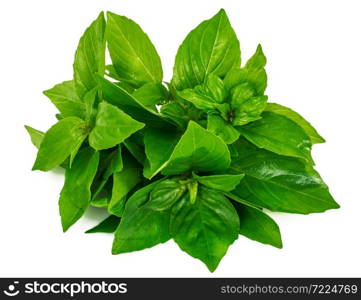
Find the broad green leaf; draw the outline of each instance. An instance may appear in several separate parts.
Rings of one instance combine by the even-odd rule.
[[[115,233],[113,244],[112,253],[117,254],[140,250],[152,247],[160,243],[164,243],[170,239],[169,228],[170,210],[156,211],[143,205],[149,201],[151,191],[161,182],[157,181],[137,191],[128,200],[120,223]]]
[[[191,204],[194,204],[197,198],[198,194],[198,182],[194,180],[191,180],[187,185],[188,190],[189,194],[189,199]]]
[[[266,63],[266,58],[263,53],[261,46],[262,45],[258,45],[257,49],[254,55],[247,61],[246,65],[242,68],[234,68],[227,73],[224,80],[224,84],[227,90],[232,90],[236,86],[243,83],[248,83],[252,85],[256,91],[257,95],[263,95],[267,86],[267,76],[266,72],[264,68]]]
[[[150,128],[145,132],[144,139],[145,152],[147,159],[145,164],[143,173],[146,178],[150,179],[155,176],[158,172],[164,168],[168,161],[180,137],[179,133],[174,130],[160,129]]]
[[[135,98],[124,89],[111,82],[104,78],[98,78],[102,93],[103,99],[108,102],[118,107],[133,118],[141,122],[152,124],[152,127],[162,128],[171,126],[171,124],[161,117],[159,113],[153,111],[142,104]]]
[[[225,88],[222,80],[217,76],[213,74],[209,74],[206,78],[205,82],[201,89],[202,90],[204,94],[208,95],[214,101],[218,103],[222,103],[224,102],[227,95],[227,92]]]
[[[78,96],[75,90],[74,80],[70,81],[65,81],[61,83],[56,85],[52,88],[43,92],[52,102],[57,108],[63,117],[67,117],[74,116],[84,119],[85,117],[85,106],[81,99]]]
[[[48,171],[59,165],[70,155],[75,156],[75,152],[79,149],[79,145],[83,142],[87,135],[87,126],[84,121],[76,117],[69,117],[61,120],[50,128],[45,134],[40,146],[35,163],[34,162],[33,170],[37,170]]]
[[[194,122],[190,121],[187,129],[176,146],[171,156],[167,165],[163,170],[162,173],[166,175],[181,174],[188,171],[218,172],[227,169],[230,163],[230,154],[227,145],[218,137],[214,135]]]
[[[122,216],[124,209],[127,195],[142,179],[142,166],[129,154],[125,154],[124,161],[124,165],[123,169],[113,174],[113,180],[112,195],[111,200],[108,206],[109,213],[119,216]]]
[[[97,76],[103,76],[105,71],[105,29],[106,25],[103,12],[101,12],[98,17],[86,30],[79,42],[76,52],[73,66],[74,72],[74,80],[75,88],[80,98],[81,98],[89,91],[98,85]]]
[[[237,203],[234,204],[240,220],[240,234],[248,238],[262,243],[271,245],[278,248],[282,248],[282,241],[280,232],[279,228],[277,224],[273,219],[263,212],[261,210]]]
[[[44,137],[44,133],[41,131],[35,129],[29,126],[26,125],[24,126],[28,133],[31,139],[32,144],[37,148],[39,149],[41,143]]]
[[[183,196],[187,189],[184,184],[179,183],[179,180],[171,179],[166,179],[161,182],[151,191],[149,200],[144,207],[158,211],[163,211],[169,209]]]
[[[124,145],[127,149],[138,162],[142,165],[146,164],[145,163],[146,157],[144,149],[144,142],[141,143],[138,139],[137,136],[137,135],[139,132],[140,131],[137,132],[128,138],[123,142]]]
[[[110,201],[108,195],[101,195],[92,200],[91,201],[90,205],[94,207],[101,208],[107,208]],[[103,192],[105,192],[104,190]]]
[[[82,149],[77,155],[74,160],[72,167],[65,171],[65,182],[62,190],[60,194],[59,205],[62,226],[64,232],[66,231],[82,216],[89,205],[91,200],[91,193],[90,188],[96,173],[99,161],[99,153],[88,147]]]
[[[98,104],[97,98],[98,90],[99,89],[95,88],[86,93],[83,99],[85,107],[85,119],[92,129],[95,125],[95,121],[97,112],[97,108],[96,108]]]
[[[94,149],[99,150],[110,148],[122,142],[132,134],[137,131],[144,127],[144,124],[137,121],[133,119],[117,107],[106,102],[100,102],[96,119],[96,123],[94,128],[91,132],[89,136],[89,143]]]
[[[291,120],[281,115],[270,112],[264,112],[261,119],[238,128],[238,129],[243,136],[257,146],[281,155],[290,156],[300,158],[307,162],[312,164],[313,162],[311,155],[311,147],[312,145],[310,139],[299,125]]]
[[[266,109],[266,111],[268,111],[284,116],[288,118],[299,125],[304,130],[311,140],[312,144],[320,143],[324,143],[325,141],[318,133],[314,127],[298,113],[294,111],[289,108],[276,103],[268,103]]]
[[[134,92],[132,94],[133,98],[134,97],[141,103],[148,108],[156,111],[156,106],[166,100],[168,96],[168,92],[166,88],[160,83],[155,83],[151,82],[146,84],[142,86]]]
[[[192,88],[202,83],[207,75],[212,73],[222,78],[232,67],[239,66],[240,62],[240,51],[239,42],[234,31],[231,26],[224,10],[222,9],[212,18],[203,22],[188,34],[188,35],[179,48],[176,57],[172,82],[178,91],[188,88]]]
[[[85,233],[111,233],[115,232],[116,229],[119,224],[120,220],[120,218],[116,216],[112,215],[111,215],[105,219],[97,225],[94,227],[86,231]]]
[[[249,202],[273,211],[296,213],[304,214],[322,212],[329,209],[339,208],[339,206],[334,200],[329,192],[328,188],[319,175],[311,166],[304,164],[301,160],[291,157],[281,156],[266,150],[260,149],[245,140],[238,140],[234,146],[237,150],[237,156],[232,156],[232,164],[230,170],[236,173],[244,173],[245,176],[238,186],[232,193]]]
[[[148,37],[143,31],[138,24],[128,18],[109,12],[107,14],[108,22],[106,32],[106,40],[107,38],[109,52],[115,69],[120,78],[130,82],[137,86],[141,86],[145,83],[152,82],[161,82],[163,77],[163,73],[160,59],[155,48]]]
[[[225,255],[228,248],[237,238],[239,233],[239,219],[236,211],[228,199],[224,197],[221,193],[201,186],[199,189],[196,201],[192,204],[188,197],[184,197],[172,207],[172,211],[170,225],[170,231],[173,238],[182,250],[186,252],[190,255],[203,261],[211,272],[215,270],[223,256]]]
[[[222,191],[227,192],[234,190],[244,176],[244,174],[232,175],[216,175],[202,176],[198,176],[194,173],[194,178],[201,184],[205,186],[213,189]]]
[[[221,116],[213,114],[209,114],[208,117],[207,126],[207,130],[220,137],[226,144],[230,144],[234,142],[239,138],[240,134],[238,130],[233,127],[233,125],[223,119]]]

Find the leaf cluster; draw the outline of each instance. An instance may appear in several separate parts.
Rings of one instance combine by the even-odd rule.
[[[321,212],[339,207],[330,194],[328,188],[315,169],[311,153],[312,145],[325,141],[304,118],[289,108],[269,102],[265,93],[267,84],[266,59],[260,44],[252,57],[242,64],[239,42],[224,10],[220,10],[214,17],[203,22],[188,34],[177,52],[171,82],[164,82],[161,61],[154,46],[138,24],[123,16],[108,12],[105,17],[103,13],[87,28],[80,40],[75,54],[73,79],[63,82],[44,92],[59,111],[56,124],[44,133],[26,125],[32,141],[39,150],[32,170],[49,171],[59,166],[65,169],[65,182],[60,194],[59,205],[62,227],[65,232],[92,206],[107,210],[109,217],[87,232],[115,232],[112,253],[116,254],[145,249],[173,239],[183,251],[205,263],[210,271],[214,271],[230,245],[241,235],[262,243],[281,248],[282,244],[279,228],[265,210],[304,214]],[[112,64],[106,65],[106,50],[110,55]]]

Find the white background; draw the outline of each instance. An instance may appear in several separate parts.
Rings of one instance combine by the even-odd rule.
[[[232,276],[236,277],[287,276],[361,276],[360,252],[361,204],[360,188],[361,106],[360,92],[361,78],[361,34],[360,1],[268,1],[210,1],[154,1],[103,1],[64,1],[13,1],[0,1],[0,102],[1,161],[0,244],[0,276],[194,276]],[[55,109],[41,92],[64,80],[71,79],[73,55],[81,34],[102,9],[131,17],[149,34],[162,59],[166,80],[169,80],[176,51],[186,34],[200,22],[213,16],[221,7],[225,8],[241,42],[242,54],[244,62],[261,42],[268,60],[269,86],[267,92],[271,100],[291,107],[306,117],[327,140],[327,144],[315,145],[313,153],[317,167],[342,209],[311,215],[271,214],[280,226],[283,238],[284,248],[280,250],[240,237],[231,247],[215,273],[210,274],[203,264],[180,251],[175,243],[171,241],[148,250],[115,256],[110,255],[112,235],[99,234],[87,235],[82,233],[103,218],[97,210],[92,210],[66,234],[62,233],[58,211],[57,200],[64,178],[60,172],[31,172],[36,152],[23,127],[24,123],[44,131],[55,122]]]

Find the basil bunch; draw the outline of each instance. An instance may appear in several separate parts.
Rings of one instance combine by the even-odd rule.
[[[215,270],[228,248],[240,234],[254,240],[280,248],[282,244],[278,226],[263,210],[304,214],[321,212],[339,207],[330,194],[327,187],[315,169],[311,154],[311,145],[325,141],[306,120],[293,110],[275,103],[269,103],[265,92],[267,84],[266,58],[260,45],[254,54],[242,67],[239,42],[224,10],[220,10],[214,17],[203,22],[190,32],[179,48],[175,61],[173,78],[170,83],[163,82],[163,73],[160,58],[149,38],[136,23],[125,17],[107,12],[107,21],[102,12],[81,37],[75,56],[73,80],[63,82],[44,92],[59,111],[58,122],[45,133],[26,126],[34,145],[39,148],[33,170],[47,171],[59,166],[65,168],[65,183],[60,195],[59,205],[62,227],[65,232],[82,216],[89,206],[101,207],[109,212],[109,217],[87,232],[115,232],[112,253],[116,254],[144,249],[172,239],[188,254],[203,261],[211,272]],[[105,59],[106,48],[113,64],[106,66]]]

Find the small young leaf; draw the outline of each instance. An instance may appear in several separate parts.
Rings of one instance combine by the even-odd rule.
[[[198,176],[194,173],[194,178],[201,184],[210,188],[226,192],[229,192],[235,189],[235,187],[239,184],[241,180],[244,176],[244,174],[232,175],[218,175],[202,176]]]
[[[89,136],[89,143],[94,149],[98,150],[107,149],[113,147],[118,144],[122,142],[132,134],[137,131],[144,127],[144,124],[133,119],[117,107],[110,104],[106,102],[102,102],[99,104],[98,113],[96,119],[96,123],[94,128],[91,132]]]
[[[86,136],[86,125],[84,121],[76,117],[69,117],[63,119],[54,125],[46,132],[39,149],[36,160],[33,167],[33,170],[37,170],[48,171],[59,165],[71,154],[75,157],[75,150],[79,149],[79,145],[83,142]]]
[[[112,59],[113,65],[116,70],[119,77],[137,86],[141,86],[145,83],[152,82],[161,82],[163,77],[163,73],[160,59],[154,47],[149,38],[135,22],[123,16],[122,16],[109,12],[107,14],[108,22],[106,32],[106,37],[108,44],[109,52]]]
[[[192,88],[202,83],[207,75],[212,73],[220,77],[224,77],[230,69],[240,64],[240,53],[239,42],[234,31],[231,26],[224,10],[222,9],[212,18],[201,23],[200,25],[190,32],[179,48],[176,57],[172,82],[178,91],[188,88]]]
[[[82,149],[78,154],[74,160],[72,167],[66,170],[65,175],[65,182],[62,190],[60,194],[59,205],[62,226],[65,233],[84,213],[90,204],[91,196],[90,188],[97,170],[99,159],[99,153],[88,147]]]
[[[156,111],[156,105],[157,105],[166,100],[168,96],[168,92],[166,88],[160,83],[147,83],[132,93],[133,98],[134,97],[141,103],[146,107],[148,108]]]
[[[111,215],[105,219],[97,225],[94,227],[86,231],[85,233],[111,233],[115,232],[116,229],[119,224],[120,220],[120,218],[116,216],[112,215]]]
[[[230,144],[234,142],[239,138],[240,134],[238,130],[233,127],[233,125],[223,119],[221,116],[213,114],[209,114],[208,117],[207,126],[207,130],[220,137],[226,144]]]

